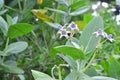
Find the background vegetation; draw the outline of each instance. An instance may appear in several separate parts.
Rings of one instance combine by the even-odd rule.
[[[67,24],[73,21],[77,24],[80,31],[72,38],[73,42],[75,42],[84,46],[86,42],[85,41],[85,40],[89,39],[90,36],[85,34],[90,33],[91,29],[92,31],[92,26],[97,26],[102,29],[107,33],[112,34],[115,41],[113,42],[107,41],[104,43],[99,47],[99,51],[90,67],[84,73],[91,77],[96,76],[106,76],[114,78],[120,80],[120,45],[119,47],[120,41],[120,25],[118,25],[115,19],[112,18],[116,16],[116,12],[109,12],[110,9],[115,8],[118,10],[118,14],[120,13],[119,8],[120,10],[120,5],[119,0],[117,1],[119,2],[112,0],[100,0],[103,2],[108,2],[109,6],[108,8],[105,8],[101,6],[97,9],[97,11],[101,17],[99,18],[95,18],[92,15],[93,10],[92,9],[92,5],[97,3],[98,0],[0,0],[0,79],[3,80],[34,80],[34,79],[31,72],[32,69],[51,75],[51,69],[52,69],[54,65],[65,64],[66,64],[66,61],[69,65],[73,62],[70,62],[65,59],[70,56],[70,57],[70,59],[76,59],[72,61],[74,61],[78,58],[77,53],[71,52],[73,54],[67,54],[68,55],[67,57],[61,54],[56,54],[59,52],[64,53],[68,53],[66,52],[67,48],[72,50],[72,48],[68,48],[63,46],[65,50],[58,48],[58,50],[56,46],[64,45],[67,44],[68,40],[64,38],[60,39],[58,34],[57,33],[58,29],[58,25],[63,25],[67,23]],[[89,46],[89,47],[93,47],[84,52],[87,57],[86,61],[88,61],[90,57],[91,57],[93,52],[92,52],[95,46],[92,46],[96,43],[94,43]],[[63,78],[68,75],[71,71],[70,72],[71,67],[63,67],[61,75],[62,74]],[[57,73],[57,72],[53,75],[58,78],[59,77]],[[77,42],[77,40],[75,39],[77,39],[85,42]],[[89,29],[84,30],[89,24]],[[83,33],[87,36],[81,36],[82,34],[80,33]],[[84,57],[81,54],[80,58]],[[89,22],[93,21],[91,24]],[[90,49],[92,51],[89,53]],[[81,80],[83,79],[79,79],[77,80]],[[53,49],[56,48],[56,50]],[[77,66],[72,66],[75,67]],[[68,80],[70,79],[65,79]],[[90,79],[85,79],[88,80]],[[94,38],[93,41],[94,42]]]

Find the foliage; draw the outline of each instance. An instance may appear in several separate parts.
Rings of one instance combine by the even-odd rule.
[[[119,47],[120,41],[119,33],[120,27],[120,22],[119,0],[100,0],[101,2],[98,0],[0,0],[0,79],[3,80],[119,80],[120,78],[120,68],[119,70],[120,64],[120,45]],[[108,2],[109,4],[105,3]]]

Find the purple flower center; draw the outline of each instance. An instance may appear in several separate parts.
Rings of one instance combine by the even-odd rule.
[[[73,23],[71,23],[71,28],[76,28],[76,25]]]
[[[64,29],[61,33],[62,35],[66,35],[67,33]]]
[[[99,35],[103,35],[102,34],[103,31],[99,29],[98,31],[97,31]]]

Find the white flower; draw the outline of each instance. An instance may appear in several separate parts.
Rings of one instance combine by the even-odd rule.
[[[116,16],[116,19],[117,25],[120,25],[120,14]]]
[[[92,16],[96,16],[94,17],[98,16],[99,16],[99,15],[97,11],[93,11]]]
[[[108,3],[104,2],[102,2],[102,6],[105,8],[108,8],[109,7]]]
[[[115,12],[116,10],[116,8],[112,8],[107,10],[108,13]]]
[[[60,33],[60,38],[65,37],[67,40],[69,37],[68,33],[71,33],[65,29],[60,29],[58,32],[59,35]]]
[[[120,7],[120,0],[116,0],[116,5],[119,5]]]
[[[40,19],[37,18],[34,20],[38,21]]]
[[[92,6],[92,10],[96,10],[98,7],[98,5],[97,4],[93,4]]]
[[[72,31],[76,30],[79,30],[77,24],[76,24],[73,22],[72,22],[68,25],[68,29],[69,27]]]
[[[101,2],[102,1],[98,1],[97,4],[98,8],[100,6]]]

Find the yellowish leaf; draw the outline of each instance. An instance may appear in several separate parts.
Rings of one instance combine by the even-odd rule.
[[[38,9],[40,10],[33,9],[32,12],[36,17],[44,21],[53,22],[53,19],[49,17],[49,16],[45,14],[47,11],[48,10],[42,9]]]
[[[86,25],[86,23],[82,21],[75,21],[75,22],[78,26],[78,27],[80,30],[84,30],[83,29]]]
[[[43,1],[44,0],[37,0],[37,4],[41,5]]]

